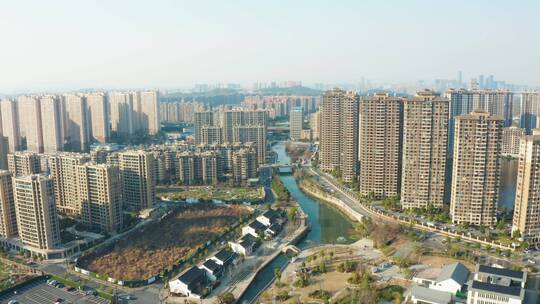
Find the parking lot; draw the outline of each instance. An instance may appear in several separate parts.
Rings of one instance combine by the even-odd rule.
[[[77,290],[69,291],[65,288],[58,288],[47,285],[46,280],[34,283],[26,286],[18,290],[17,294],[5,295],[0,297],[0,303],[7,303],[11,300],[15,300],[22,304],[38,304],[55,303],[59,298],[61,303],[86,304],[108,304],[110,301],[95,296],[83,294],[84,292]]]

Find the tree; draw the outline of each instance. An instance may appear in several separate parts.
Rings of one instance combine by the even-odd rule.
[[[275,268],[274,271],[275,278],[276,278],[278,282],[279,284],[282,274],[280,268]]]
[[[297,207],[294,207],[290,208],[287,212],[287,216],[289,220],[290,221],[294,221],[296,218],[298,210]]]
[[[220,304],[233,304],[235,301],[236,300],[234,296],[231,292],[226,292],[218,298]]]

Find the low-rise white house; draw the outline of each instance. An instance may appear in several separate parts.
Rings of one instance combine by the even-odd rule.
[[[187,297],[202,298],[203,294],[201,293],[206,286],[207,282],[206,272],[194,266],[189,269],[185,271],[177,278],[173,280],[169,281],[169,288],[171,293],[175,294],[179,294]]]
[[[452,294],[448,292],[441,291],[421,286],[416,285],[411,288],[411,301],[415,304],[451,304],[453,300]]]
[[[258,237],[263,237],[266,226],[257,220],[251,222],[243,227],[242,228],[242,236],[249,234],[257,238]]]
[[[278,221],[276,220],[280,218],[279,214],[275,211],[270,209],[270,210],[265,211],[264,213],[257,217],[257,221],[258,221],[267,227],[268,227],[277,222]]]
[[[526,290],[525,286],[527,278],[527,273],[525,272],[482,265],[477,265],[475,272],[474,279],[471,285],[468,289],[467,300],[467,304],[521,304],[533,302],[534,295],[537,291]]]
[[[229,240],[229,244],[233,252],[239,254],[246,256],[248,256],[252,254],[258,242],[258,241],[255,237],[250,234],[246,234],[236,242],[230,241]]]
[[[452,264],[446,265],[442,270],[434,284],[429,287],[436,290],[448,292],[454,294],[462,291],[464,286],[469,278],[471,272],[462,264],[458,262]]]

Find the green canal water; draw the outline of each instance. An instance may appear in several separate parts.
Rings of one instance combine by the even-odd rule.
[[[298,203],[304,212],[308,215],[311,229],[306,236],[297,245],[299,248],[304,249],[322,244],[343,243],[350,243],[354,240],[350,238],[353,228],[352,223],[341,213],[337,210],[307,196],[300,190],[293,176],[284,175],[280,177],[284,185],[289,191],[291,195]],[[282,268],[289,262],[285,256],[280,255],[260,271],[248,288],[243,297],[239,299],[238,303],[247,304],[254,302],[261,291],[265,289],[274,278],[274,268]],[[284,143],[280,142],[272,147],[272,150],[278,154],[278,163],[290,163],[291,159],[286,153]]]

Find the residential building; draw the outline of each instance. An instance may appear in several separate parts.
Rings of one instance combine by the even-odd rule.
[[[43,152],[48,153],[52,153],[60,151],[63,149],[64,137],[63,132],[64,116],[62,109],[61,101],[58,96],[43,96],[40,100],[42,130]]]
[[[80,200],[76,199],[80,191],[77,179],[78,177],[78,166],[90,161],[89,155],[85,154],[69,152],[65,152],[48,155],[48,163],[49,171],[53,180],[56,205],[60,213],[68,215],[77,216],[81,215],[82,208]]]
[[[13,153],[21,149],[22,142],[21,141],[20,129],[19,122],[18,103],[14,100],[4,100],[0,102],[0,107],[2,127],[1,127],[3,136],[7,138],[8,144],[8,149],[9,153]]]
[[[520,142],[521,138],[525,135],[525,129],[519,128],[515,126],[512,126],[507,128],[503,128],[502,143],[502,155],[516,158],[519,156]]]
[[[123,200],[126,208],[136,211],[152,207],[155,199],[155,181],[153,176],[154,172],[154,158],[152,154],[141,150],[136,151],[125,151],[118,153],[118,160],[120,172]]]
[[[77,183],[79,203],[82,211],[81,217],[83,224],[94,227],[99,227],[101,230],[109,233],[116,232],[122,228],[123,221],[121,192],[120,177],[118,167],[105,164],[86,163],[82,165],[77,166]]]
[[[26,176],[13,178],[13,189],[19,237],[23,244],[40,249],[51,249],[58,248],[61,244],[59,224],[56,206],[54,196],[54,189],[52,177],[46,175],[36,174]]]
[[[38,153],[43,153],[43,141],[42,122],[40,102],[39,98],[34,96],[20,96],[18,99],[18,109],[21,114],[19,116],[21,129],[24,133],[26,140],[27,150]]]
[[[83,152],[87,151],[89,147],[90,135],[88,120],[88,108],[86,98],[80,95],[63,95],[63,105],[65,110],[64,117],[64,126],[65,130],[64,135],[66,143],[64,147],[65,150]]]
[[[444,204],[447,141],[448,133],[448,120],[449,100],[433,95],[427,96],[418,96],[404,101],[403,125],[403,147],[401,199],[402,208],[425,208],[429,206],[442,209]]]
[[[198,145],[202,143],[203,143],[202,138],[201,131],[203,126],[215,126],[214,121],[214,112],[212,111],[202,111],[200,112],[195,112],[194,115],[194,132],[195,144]],[[204,143],[207,144],[214,144],[212,143]]]
[[[521,92],[518,98],[520,105],[521,110],[520,117],[520,127],[524,129],[527,135],[529,135],[532,133],[532,129],[539,127],[540,105],[540,92]]]
[[[206,275],[206,271],[195,266],[193,266],[187,270],[182,273],[179,277],[169,282],[169,288],[171,293],[181,295],[187,297],[202,298],[203,289],[205,288],[208,283],[208,279]]]
[[[134,113],[133,104],[133,95],[129,93],[121,92],[114,92],[109,94],[110,111],[111,131],[112,132],[121,137],[124,136],[129,136],[133,134],[133,123],[134,119],[133,117]]]
[[[198,185],[196,184],[214,185],[223,180],[223,166],[221,158],[214,152],[209,151],[198,153],[186,152],[179,153],[178,158],[177,167],[176,171],[178,180],[185,185]]]
[[[257,175],[258,163],[258,159],[257,154],[255,149],[244,148],[239,150],[232,153],[232,168],[231,168],[234,181],[238,184],[251,178],[255,178]]]
[[[303,127],[303,109],[300,107],[295,107],[291,109],[290,114],[290,138],[293,140],[300,140]]]
[[[0,237],[7,239],[17,236],[17,224],[15,206],[13,192],[12,175],[9,171],[5,170],[0,170]]]
[[[241,126],[235,126],[233,129],[233,143],[254,143],[257,153],[258,164],[262,164],[266,163],[267,136],[267,130],[266,125],[245,125]]]
[[[311,130],[311,134],[312,140],[319,140],[320,136],[320,130],[321,126],[320,117],[320,111],[316,111],[318,112],[312,113],[310,114],[309,119],[309,125]]]
[[[360,127],[360,192],[364,195],[372,195],[377,198],[396,196],[400,191],[401,167],[401,158],[402,136],[401,136],[403,108],[403,100],[400,98],[392,97],[388,94],[383,93],[363,98],[360,103],[360,114],[361,118]],[[323,116],[323,126],[325,124]]]
[[[347,92],[336,88],[325,93],[322,100],[320,119],[321,119],[320,142],[320,165],[323,170],[338,172],[343,181],[347,182],[351,182],[356,179],[358,164],[358,117],[359,95],[354,92]]]
[[[457,224],[466,223],[481,226],[493,226],[496,222],[496,209],[499,197],[500,172],[501,166],[500,160],[502,141],[502,130],[503,120],[499,117],[483,112],[473,112],[473,113],[456,117],[455,132],[454,156],[453,163],[450,214],[453,222]]]
[[[8,163],[8,170],[15,176],[23,176],[35,174],[42,172],[39,155],[37,153],[28,151],[20,151],[7,155]]]
[[[526,303],[526,296],[527,292],[525,288],[527,277],[527,273],[513,270],[492,267],[484,265],[477,265],[472,283],[468,288],[467,299],[467,304],[519,304]]]
[[[138,130],[142,131],[144,135],[145,134],[154,135],[158,133],[160,129],[159,104],[159,92],[155,91],[142,91],[144,92],[139,92],[138,99],[139,102],[135,108],[136,112],[135,114],[138,116],[136,120],[138,124]]]
[[[108,99],[106,94],[102,93],[93,93],[87,94],[85,96],[87,100],[88,110],[88,116],[89,130],[90,140],[94,142],[105,143],[108,141],[110,136],[109,127]]]
[[[536,246],[540,245],[540,134],[522,137],[520,145],[517,175],[516,192],[512,230],[514,233],[518,230],[522,240],[526,242],[531,246]]]

